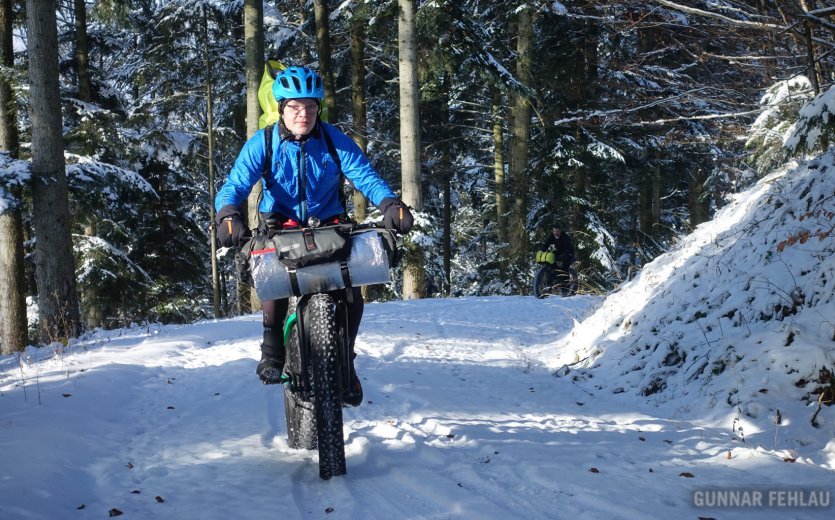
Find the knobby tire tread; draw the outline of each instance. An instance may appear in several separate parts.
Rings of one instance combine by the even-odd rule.
[[[295,393],[288,386],[284,386],[284,395],[285,413],[288,436],[288,446],[293,449],[315,450],[318,446],[316,420],[313,401]],[[285,342],[287,372],[294,374],[301,374],[301,363],[299,347],[298,329],[294,326],[291,330]],[[290,313],[296,308],[296,302],[291,300]]]
[[[337,321],[336,304],[332,296],[325,294],[317,294],[309,299],[307,325],[309,329],[309,340],[311,345],[316,418],[318,438],[320,478],[325,479],[346,473],[341,396],[341,387],[339,379],[339,360],[338,356],[339,332]]]

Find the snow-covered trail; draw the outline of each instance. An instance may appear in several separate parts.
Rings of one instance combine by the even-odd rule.
[[[598,396],[564,378],[554,378],[545,366],[555,343],[596,301],[589,297],[537,301],[530,297],[490,297],[369,304],[358,341],[357,367],[365,388],[365,404],[345,411],[348,476],[321,482],[314,453],[287,449],[281,389],[259,385],[253,373],[260,339],[260,315],[179,327],[127,331],[121,336],[101,335],[60,355],[17,365],[14,358],[0,358],[0,519],[102,518],[116,508],[127,518],[334,518],[348,519],[545,518],[750,518],[751,510],[706,510],[692,507],[692,491],[713,486],[814,486],[831,481],[831,472],[808,461],[786,464],[782,452],[759,448],[752,438],[745,443],[732,439],[731,420],[713,428],[669,417],[671,412]],[[756,518],[829,518],[831,511],[767,509],[757,511]],[[762,432],[761,445],[772,433]]]

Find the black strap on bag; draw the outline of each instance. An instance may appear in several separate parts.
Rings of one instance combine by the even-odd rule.
[[[301,290],[298,282],[296,268],[288,269],[288,272],[293,293],[297,297],[302,296]]]
[[[344,289],[346,294],[346,298],[349,303],[353,303],[353,293],[351,280],[347,262],[340,262],[340,268],[342,280],[344,285]],[[289,276],[292,291],[295,296],[298,297],[302,296],[302,292],[298,280],[297,268],[289,268],[287,272]]]

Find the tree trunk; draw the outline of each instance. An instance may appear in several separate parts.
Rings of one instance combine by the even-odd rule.
[[[777,55],[776,48],[776,40],[775,35],[772,31],[768,31],[763,36],[761,40],[761,50],[764,56],[771,56],[773,57]],[[765,72],[766,84],[770,84],[777,79],[776,64],[774,59],[766,59],[762,61]],[[757,0],[758,14],[761,16],[767,16],[771,13],[769,13],[766,0]]]
[[[365,91],[365,79],[366,71],[364,63],[365,51],[365,25],[368,21],[365,17],[355,11],[351,23],[351,57],[352,71],[351,75],[352,85],[352,138],[364,153],[367,151],[367,117]],[[354,215],[357,221],[363,222],[367,215],[367,202],[363,194],[359,190],[354,190],[353,195]]]
[[[0,216],[0,355],[7,355],[24,349],[28,341],[27,320],[25,298],[26,292],[26,283],[23,270],[24,261],[21,216],[20,207],[6,209]]]
[[[30,88],[30,112],[32,124],[32,182],[33,220],[36,236],[35,259],[39,312],[39,333],[41,342],[62,341],[77,335],[80,329],[80,318],[73,259],[73,251],[69,218],[68,197],[62,136],[62,125],[58,71],[58,49],[55,0],[26,0]]]
[[[24,349],[28,341],[27,319],[25,298],[27,291],[24,269],[23,227],[20,204],[9,203],[0,214],[0,355],[7,355]],[[16,104],[13,90],[8,77],[4,73],[0,78],[0,151],[8,153],[10,157],[17,158],[19,143],[16,115]],[[1,0],[0,5],[0,64],[10,69],[13,65],[13,0]],[[18,189],[12,196],[19,201],[20,194]]]
[[[494,161],[493,165],[495,190],[496,218],[496,223],[498,242],[503,244],[508,242],[507,227],[507,202],[505,180],[504,149],[503,126],[504,116],[504,112],[501,101],[501,91],[494,86],[493,91],[492,111],[493,127],[492,135],[493,139]]]
[[[806,50],[808,66],[808,75],[813,87],[815,96],[821,92],[821,73],[820,66],[817,60],[812,26],[812,22],[807,18],[804,22],[804,35],[806,46]],[[800,0],[799,5],[806,15],[810,10],[806,0]]]
[[[87,26],[86,7],[85,0],[74,0],[76,39],[76,67],[78,79],[79,97],[82,101],[89,102],[92,100],[89,72],[89,56]]]
[[[399,69],[400,126],[402,200],[417,212],[422,211],[421,172],[420,167],[419,104],[417,69],[417,47],[415,29],[415,9],[414,0],[398,0],[399,10],[398,23],[399,51],[398,55]],[[422,250],[417,244],[411,243],[404,260],[403,277],[403,299],[422,298],[425,294],[425,275]]]
[[[18,158],[19,139],[16,115],[16,103],[13,88],[9,75],[3,73],[0,77],[0,146],[13,157]],[[14,66],[13,31],[13,0],[1,0],[0,7],[0,50],[2,54],[2,65],[10,69]]]
[[[307,6],[308,0],[299,0],[299,31],[304,34],[304,29],[307,24],[308,17]],[[309,47],[305,33],[305,38],[302,38],[302,48],[301,52],[302,58],[302,63],[306,66],[311,63],[312,59]]]
[[[79,289],[81,304],[82,317],[86,327],[93,330],[97,327],[103,327],[105,314],[103,307],[103,291],[94,283],[93,283]],[[83,225],[83,233],[85,237],[93,237],[97,236],[97,227],[92,214]]]
[[[247,138],[251,137],[259,130],[259,119],[261,111],[258,92],[264,68],[263,0],[244,0],[244,23],[247,89]],[[258,201],[261,195],[262,185],[259,181],[253,188],[248,198],[246,209],[249,229],[257,228],[259,218],[258,207]],[[237,286],[243,312],[260,310],[260,303],[255,292],[250,290],[249,286],[239,281]]]
[[[440,148],[439,164],[434,171],[441,176],[443,199],[442,215],[443,221],[442,246],[443,276],[443,294],[448,297],[451,292],[451,268],[453,252],[452,223],[453,218],[452,193],[452,181],[454,174],[456,162],[449,147],[444,146]],[[437,107],[437,111],[432,111],[430,117],[443,138],[453,134],[455,130],[451,127],[450,108],[450,95],[453,72],[448,66],[444,73],[436,72],[436,78],[439,82],[439,88],[437,98],[434,103]]]
[[[361,6],[355,8],[352,14],[350,29],[351,33],[351,83],[352,105],[352,117],[351,134],[353,139],[363,152],[367,153],[367,115],[365,91],[365,80],[366,70],[364,61],[365,53],[365,26],[367,22],[366,10]],[[368,217],[368,202],[363,194],[354,188],[352,197],[355,221],[362,222]],[[367,301],[371,299],[371,290],[368,285],[361,288],[363,298]]]
[[[257,96],[264,70],[264,44],[263,21],[263,0],[244,0],[244,29],[245,47],[247,102],[247,138],[251,137],[259,130],[259,119],[261,112],[260,104]]]
[[[574,199],[586,200],[587,194],[587,189],[588,181],[586,173],[581,167],[576,167],[574,170],[574,174],[572,186],[572,194]],[[582,204],[575,203],[571,205],[572,223],[575,230],[585,221],[584,208]]]
[[[513,105],[511,119],[509,157],[509,169],[513,198],[513,205],[508,225],[508,236],[511,256],[515,257],[527,253],[527,241],[526,220],[528,209],[527,205],[528,181],[527,173],[530,133],[530,123],[531,115],[530,102],[523,94],[516,92],[513,96]],[[533,26],[531,9],[527,6],[519,9],[517,19],[517,55],[516,72],[517,78],[523,85],[530,86],[532,82],[532,60]]]
[[[644,179],[641,183],[639,194],[639,207],[638,220],[639,228],[644,240],[651,234],[653,226],[652,211],[652,182]]]
[[[661,160],[660,153],[656,150],[653,154],[655,162],[652,167],[652,196],[651,205],[652,225],[655,226],[661,222],[661,203],[662,181],[662,174],[660,162]]]
[[[691,173],[688,192],[688,202],[690,217],[689,222],[692,230],[701,223],[707,222],[710,218],[709,213],[710,199],[705,192],[705,184],[709,176],[700,169],[694,169]]]
[[[452,219],[453,215],[452,208],[452,188],[451,184],[452,176],[452,172],[444,173],[443,184],[443,194],[444,198],[443,211],[443,257],[444,279],[444,295],[449,296],[451,292],[451,270],[452,248]]]
[[[328,112],[328,120],[334,124],[338,119],[338,117],[335,99],[334,75],[331,58],[331,49],[329,33],[329,13],[327,0],[314,0],[314,11],[316,26],[316,35],[317,49],[319,61],[319,73],[323,79],[325,95],[324,100],[324,104]]]
[[[221,313],[220,283],[217,256],[217,244],[215,218],[215,207],[214,203],[216,192],[215,187],[214,156],[212,81],[212,63],[209,48],[208,13],[204,6],[203,13],[204,44],[206,65],[206,77],[207,145],[207,164],[209,195],[208,199],[210,230],[209,237],[210,243],[213,302],[213,307],[215,318],[221,318]]]
[[[581,83],[580,101],[581,106],[587,107],[595,99],[599,80],[597,71],[599,59],[598,54],[598,29],[595,21],[585,20],[582,24],[582,45],[580,61],[584,65],[579,79]],[[589,176],[593,175],[594,168],[579,168],[575,169],[572,198],[574,201],[583,200],[588,200],[588,186],[595,184],[589,181]],[[572,222],[575,229],[586,226],[586,208],[583,204],[575,202],[571,204]]]

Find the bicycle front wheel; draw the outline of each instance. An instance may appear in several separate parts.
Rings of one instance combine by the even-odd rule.
[[[333,297],[327,294],[316,294],[309,300],[307,323],[309,334],[311,361],[313,371],[314,395],[318,445],[320,478],[326,479],[347,473],[345,460],[341,398],[339,347],[339,329],[337,319],[336,303]]]
[[[552,294],[553,289],[555,282],[553,269],[545,265],[540,266],[535,274],[533,285],[533,293],[536,298],[541,299],[546,297]]]
[[[284,341],[286,352],[285,372],[292,375],[295,384],[285,384],[284,392],[285,413],[288,437],[288,446],[294,449],[317,450],[317,434],[314,399],[308,392],[304,392],[305,382],[312,379],[311,371],[302,365],[296,312],[298,300],[294,298],[289,306],[293,314],[287,318]],[[307,384],[308,389],[313,384]]]

